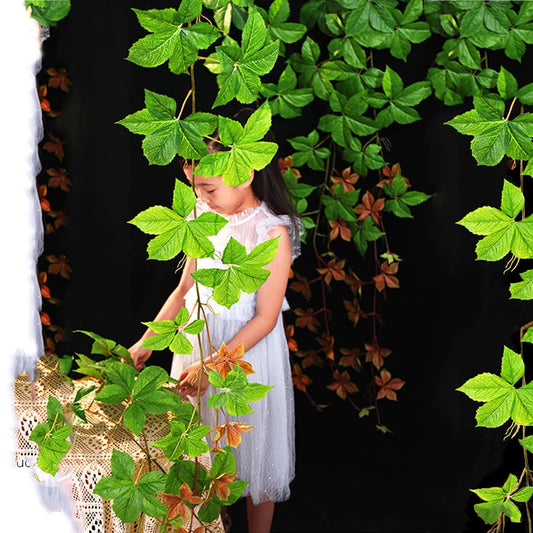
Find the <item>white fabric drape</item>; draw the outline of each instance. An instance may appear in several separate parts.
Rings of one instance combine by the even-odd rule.
[[[2,505],[2,522],[11,530],[22,531],[36,529],[47,532],[70,533],[74,529],[68,515],[46,511],[33,478],[33,470],[26,465],[15,466],[13,449],[14,439],[6,437],[11,429],[13,436],[16,428],[13,407],[13,388],[15,376],[25,370],[33,380],[36,359],[44,353],[39,313],[41,300],[36,273],[36,261],[42,249],[43,231],[35,177],[40,170],[37,146],[42,136],[42,122],[35,77],[40,68],[41,60],[39,25],[27,14],[23,0],[2,0],[0,7],[0,19],[2,23],[0,34],[0,101],[2,108],[0,124],[0,237],[1,249],[0,272],[0,345],[3,364],[1,390],[5,396],[1,401],[1,423],[4,434],[0,464],[4,493]]]

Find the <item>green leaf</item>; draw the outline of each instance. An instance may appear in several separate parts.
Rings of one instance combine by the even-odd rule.
[[[475,504],[474,508],[479,517],[487,524],[491,524],[497,521],[502,511],[502,502],[490,502]]]
[[[77,332],[82,333],[94,340],[91,349],[91,354],[96,354],[103,355],[107,358],[122,359],[126,360],[130,365],[134,366],[133,361],[128,351],[125,347],[114,341],[103,337],[93,332],[81,330],[74,330]]]
[[[512,496],[513,501],[524,502],[529,501],[530,499],[533,494],[533,487],[524,487],[516,491]]]
[[[512,184],[508,181],[504,179],[501,201],[501,210],[508,216],[514,219],[520,212],[524,206],[525,200],[524,196],[520,188]]]
[[[524,438],[519,440],[519,441],[523,448],[524,448],[531,453],[533,453],[533,435],[531,435]]]
[[[518,84],[516,78],[508,71],[502,66],[499,73],[497,80],[497,85],[498,91],[501,97],[506,100],[515,97],[517,92]]]
[[[476,416],[477,426],[492,428],[498,427],[504,424],[511,416],[516,396],[516,392],[514,388],[511,388],[508,392],[488,402],[477,409]]]
[[[39,447],[39,455],[37,461],[37,465],[44,471],[52,475],[57,474],[59,464],[71,447],[71,443],[65,440],[71,435],[72,429],[70,426],[63,426],[63,420],[62,407],[59,401],[53,396],[49,396],[47,404],[47,415],[48,421],[37,425],[32,431],[28,440],[35,442]]]
[[[217,77],[219,92],[212,107],[223,105],[235,98],[242,103],[251,103],[256,100],[261,87],[261,82],[259,77],[271,71],[276,61],[279,51],[279,42],[275,41],[265,45],[267,32],[264,20],[257,10],[251,9],[243,29],[241,47],[236,44],[217,46],[216,48],[221,70]]]
[[[508,215],[493,207],[484,206],[476,209],[465,216],[464,218],[457,222],[457,224],[462,225],[475,235],[489,235],[493,233],[507,229],[512,224],[512,220]],[[507,197],[506,204],[509,200]]]
[[[482,402],[488,402],[508,395],[509,391],[512,389],[512,385],[511,385],[501,377],[490,373],[482,373],[470,379],[461,386],[457,390],[464,393],[472,400]]]
[[[145,10],[133,9],[141,25],[151,33],[135,42],[130,48],[127,60],[144,67],[156,67],[168,61],[170,70],[176,74],[186,73],[189,66],[193,64],[198,58],[198,50],[207,48],[219,38],[219,32],[210,24],[203,22],[188,24],[200,15],[202,8],[201,0],[188,0],[181,3],[178,12],[171,8],[159,10],[155,9]]]
[[[64,18],[69,14],[71,6],[70,0],[25,0],[25,5],[28,9],[30,16],[33,18],[43,26],[56,26],[58,22]]]
[[[201,159],[195,171],[199,175],[208,177],[221,175],[224,182],[232,187],[245,182],[249,179],[253,170],[261,170],[271,161],[277,150],[277,144],[260,140],[269,129],[272,115],[268,103],[264,103],[251,115],[243,128],[238,122],[227,119],[228,125],[233,123],[233,135],[230,143],[226,144],[231,150],[211,153]]]
[[[120,520],[126,523],[135,522],[141,511],[152,517],[164,517],[167,508],[154,496],[164,490],[166,475],[158,471],[152,471],[145,474],[136,482],[134,478],[135,465],[133,460],[127,453],[114,449],[111,458],[112,475],[100,479],[94,489],[94,493],[105,499],[113,500],[113,510]]]
[[[502,378],[512,385],[514,385],[524,374],[524,363],[520,354],[513,351],[506,347],[504,347],[504,351],[502,361],[501,374]]]
[[[511,299],[529,300],[533,299],[533,270],[529,270],[524,272],[520,273],[520,277],[521,277],[523,281],[511,283],[510,287]]]

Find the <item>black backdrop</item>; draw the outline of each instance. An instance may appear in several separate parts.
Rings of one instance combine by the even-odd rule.
[[[408,382],[399,394],[399,403],[385,406],[387,422],[394,431],[386,436],[374,429],[372,421],[359,420],[349,406],[341,402],[319,414],[300,393],[296,392],[297,444],[297,473],[290,500],[277,506],[273,532],[459,532],[487,530],[471,509],[477,500],[467,489],[502,484],[510,471],[520,475],[520,446],[503,440],[504,431],[475,428],[475,404],[454,390],[475,374],[485,371],[498,372],[504,343],[515,350],[519,326],[531,319],[531,305],[508,300],[508,284],[517,274],[502,276],[504,265],[475,262],[475,239],[455,222],[480,205],[498,205],[505,165],[494,168],[477,167],[468,150],[468,140],[443,123],[468,107],[448,108],[432,97],[420,106],[421,122],[387,131],[393,147],[386,160],[399,162],[415,188],[435,195],[430,201],[414,209],[415,221],[401,220],[389,226],[396,251],[404,258],[400,272],[401,290],[388,292],[383,344],[392,348],[391,370]],[[168,7],[171,2],[131,0],[99,1],[74,3],[71,13],[53,32],[44,46],[44,66],[66,67],[74,85],[61,115],[53,128],[65,139],[66,164],[73,182],[68,204],[69,224],[62,242],[74,270],[63,305],[64,322],[69,332],[78,329],[91,330],[129,346],[143,331],[140,321],[151,320],[178,280],[175,264],[146,261],[146,236],[125,222],[150,205],[169,205],[177,166],[150,167],[141,152],[140,139],[113,123],[143,107],[143,87],[181,100],[189,82],[170,74],[165,66],[150,71],[125,61],[129,45],[144,34],[130,8]],[[411,83],[424,75],[436,50],[424,43],[409,58],[408,64],[388,61]],[[283,134],[290,138],[317,121],[310,111],[299,120],[283,125]],[[200,106],[212,103],[212,80],[198,69]],[[233,507],[234,531],[244,531],[244,512],[242,502]],[[87,347],[85,338],[69,334],[68,351],[83,351]],[[508,67],[525,81],[528,70],[526,62]],[[152,361],[168,368],[168,356],[153,356]],[[362,344],[356,328],[352,333],[354,346]]]

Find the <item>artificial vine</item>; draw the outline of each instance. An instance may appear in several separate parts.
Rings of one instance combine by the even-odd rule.
[[[513,272],[520,260],[533,258],[533,232],[525,210],[524,177],[533,174],[532,118],[524,109],[533,104],[533,83],[519,87],[515,76],[504,68],[492,69],[491,54],[498,53],[519,62],[533,39],[533,4],[529,2],[353,0],[309,0],[298,6],[286,0],[267,2],[216,0],[184,0],[176,8],[133,10],[147,35],[132,45],[127,59],[142,67],[156,67],[166,63],[173,74],[190,77],[190,89],[179,101],[145,88],[145,107],[118,122],[143,137],[142,150],[150,164],[167,165],[177,156],[198,161],[197,173],[207,176],[221,175],[232,186],[247,180],[251,170],[264,167],[276,153],[276,146],[261,140],[272,122],[290,124],[311,109],[317,118],[310,130],[288,139],[279,162],[305,229],[303,239],[315,262],[314,268],[295,263],[291,288],[295,321],[286,328],[293,359],[293,383],[320,409],[332,399],[308,387],[328,370],[327,388],[352,405],[361,418],[375,412],[377,428],[389,431],[381,417],[379,400],[395,400],[404,382],[388,370],[392,349],[380,341],[386,293],[400,286],[399,269],[402,258],[386,230],[392,217],[412,218],[412,209],[430,197],[414,188],[401,161],[388,161],[391,145],[386,132],[391,126],[411,124],[421,118],[416,106],[432,95],[450,107],[473,97],[474,108],[448,122],[461,133],[472,136],[472,153],[478,164],[495,165],[507,156],[518,175],[518,186],[505,180],[499,208],[486,206],[466,215],[459,223],[482,238],[475,249],[479,260],[497,261],[511,254],[507,269]],[[522,342],[529,342],[529,325],[521,329],[519,353],[505,347],[500,376],[482,373],[459,389],[484,404],[478,412],[478,425],[497,427],[510,419],[514,425],[511,434],[521,433],[526,468],[519,477],[511,475],[501,489],[475,489],[484,502],[476,505],[476,512],[498,532],[507,518],[518,522],[522,516],[514,502],[527,502],[531,495],[527,450],[533,448],[524,428],[533,423],[533,403],[522,357]],[[141,213],[131,222],[153,237],[147,248],[150,259],[169,260],[182,253],[194,258],[210,253],[208,236],[215,234],[224,222],[216,218],[189,217],[194,211],[194,194],[176,180],[171,207],[155,206]],[[91,363],[80,357],[78,370],[96,372],[105,382],[98,397],[136,403],[132,370],[118,370],[117,358],[127,358],[122,348],[93,334],[96,353],[108,356],[103,363]],[[248,264],[237,244],[225,252],[227,258],[239,257],[241,262],[228,260],[229,271],[197,274],[195,282],[227,289],[217,291],[218,302],[229,307],[242,291],[257,290],[251,275],[243,286],[236,282],[235,269],[264,268],[274,243],[254,253],[262,259]],[[197,317],[178,315],[172,324],[149,324],[158,335],[152,341],[154,349],[186,345],[184,333],[196,334],[204,326],[199,303]],[[426,74],[410,85],[402,77],[399,62],[406,61],[413,47],[430,39],[443,45]],[[223,474],[217,468],[183,492],[168,491],[194,511],[199,505],[201,520],[216,516],[202,495],[219,475],[233,476],[232,467]],[[244,128],[229,118],[198,109],[222,109],[233,101],[258,108]],[[217,89],[213,102],[202,101],[195,85],[197,63],[201,63],[215,76]],[[191,428],[206,432],[197,418],[178,424],[183,407],[173,407],[171,438],[180,442]],[[244,383],[245,375],[234,353],[230,375],[211,374],[212,384],[232,390],[230,382]],[[533,270],[526,270],[511,288],[511,298],[533,298]],[[203,140],[217,129],[229,152],[208,154]],[[349,325],[359,340],[342,347],[337,340]],[[135,434],[142,430],[142,420],[132,416],[129,427]],[[116,470],[131,470],[117,453]],[[232,427],[216,429],[227,437]],[[160,374],[158,390],[169,376]],[[339,300],[344,321],[337,318]]]

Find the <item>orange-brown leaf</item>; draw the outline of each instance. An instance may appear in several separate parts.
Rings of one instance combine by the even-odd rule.
[[[171,520],[180,515],[185,523],[187,519],[190,511],[183,501],[182,497],[178,495],[162,493],[161,498],[163,503],[168,506],[167,513],[167,518]]]
[[[38,87],[38,95],[41,109],[46,112],[50,112],[51,111],[51,107],[50,102],[46,99],[47,93],[47,87],[44,85],[42,85]]]
[[[375,200],[373,195],[368,191],[362,196],[362,203],[355,206],[354,210],[358,215],[358,220],[363,220],[369,216],[373,219],[376,224],[379,224],[381,212],[384,208],[385,202],[385,198],[380,198]]]
[[[391,354],[391,350],[386,348],[382,348],[376,344],[369,344],[365,343],[366,355],[365,361],[374,364],[375,368],[379,370],[383,366],[384,358]]]
[[[62,161],[64,157],[63,141],[51,134],[47,134],[50,140],[43,144],[43,148],[49,152],[55,154],[58,159]]]
[[[346,167],[342,172],[341,176],[335,175],[330,177],[334,187],[336,184],[342,184],[345,192],[349,191],[354,190],[354,185],[358,180],[360,176],[356,173],[351,173],[351,167]]]
[[[324,281],[329,285],[332,279],[332,278],[338,281],[344,280],[346,276],[344,269],[344,266],[347,260],[343,259],[338,261],[334,259],[331,259],[324,268],[318,268],[317,270],[320,274],[324,276]]]
[[[341,218],[337,220],[330,220],[328,221],[331,228],[329,236],[330,241],[334,240],[339,236],[344,240],[350,242],[352,237],[351,231],[346,221]]]
[[[338,396],[343,399],[346,399],[347,394],[357,392],[358,388],[352,381],[348,371],[340,372],[336,370],[333,375],[334,382],[326,387],[334,391],[335,391]]]
[[[339,365],[346,367],[350,367],[357,371],[360,371],[362,367],[360,357],[360,353],[359,349],[355,348],[349,349],[343,348],[339,351],[344,355],[340,358]]]
[[[376,397],[378,399],[386,398],[395,402],[397,399],[396,391],[401,389],[405,383],[403,380],[396,378],[391,378],[390,372],[385,369],[382,369],[379,377],[375,375],[375,382],[380,388]]]
[[[287,343],[289,350],[294,352],[298,351],[298,346],[296,340],[293,338],[294,334],[294,327],[293,325],[289,325],[285,328],[285,332]]]
[[[234,448],[238,447],[242,440],[241,435],[251,430],[254,426],[251,426],[235,422],[229,421],[224,424],[216,427],[217,434],[216,439],[217,441],[221,439],[225,436],[228,445]]]
[[[46,71],[49,76],[48,86],[54,88],[59,88],[65,92],[69,92],[72,81],[68,78],[66,69],[62,68],[57,69],[53,68],[46,69]]]
[[[46,171],[50,177],[48,181],[48,187],[59,188],[66,192],[70,192],[70,186],[73,184],[68,176],[68,172],[63,168],[58,169],[51,168]]]
[[[298,364],[294,364],[293,369],[292,378],[294,386],[305,393],[307,385],[311,384],[312,380],[305,374],[303,372],[301,368]]]
[[[180,494],[183,500],[195,505],[202,503],[204,501],[201,497],[195,495],[189,486],[185,481],[180,487]]]
[[[238,364],[247,375],[255,372],[249,362],[241,360],[244,354],[244,346],[242,343],[237,346],[230,352],[224,342],[214,357],[214,361],[206,364],[206,367],[212,370],[219,372],[223,378]]]
[[[315,314],[315,310],[311,308],[303,309],[299,308],[294,310],[297,317],[295,321],[296,327],[308,328],[310,331],[315,332],[317,331],[317,327],[320,323],[313,314]]]
[[[295,273],[296,280],[291,282],[290,289],[296,292],[300,292],[308,301],[311,296],[311,288],[308,279],[304,277],[297,273]]]
[[[49,262],[48,273],[58,275],[58,274],[69,280],[72,269],[68,263],[66,256],[62,254],[58,256],[54,255],[49,255],[45,257]]]

